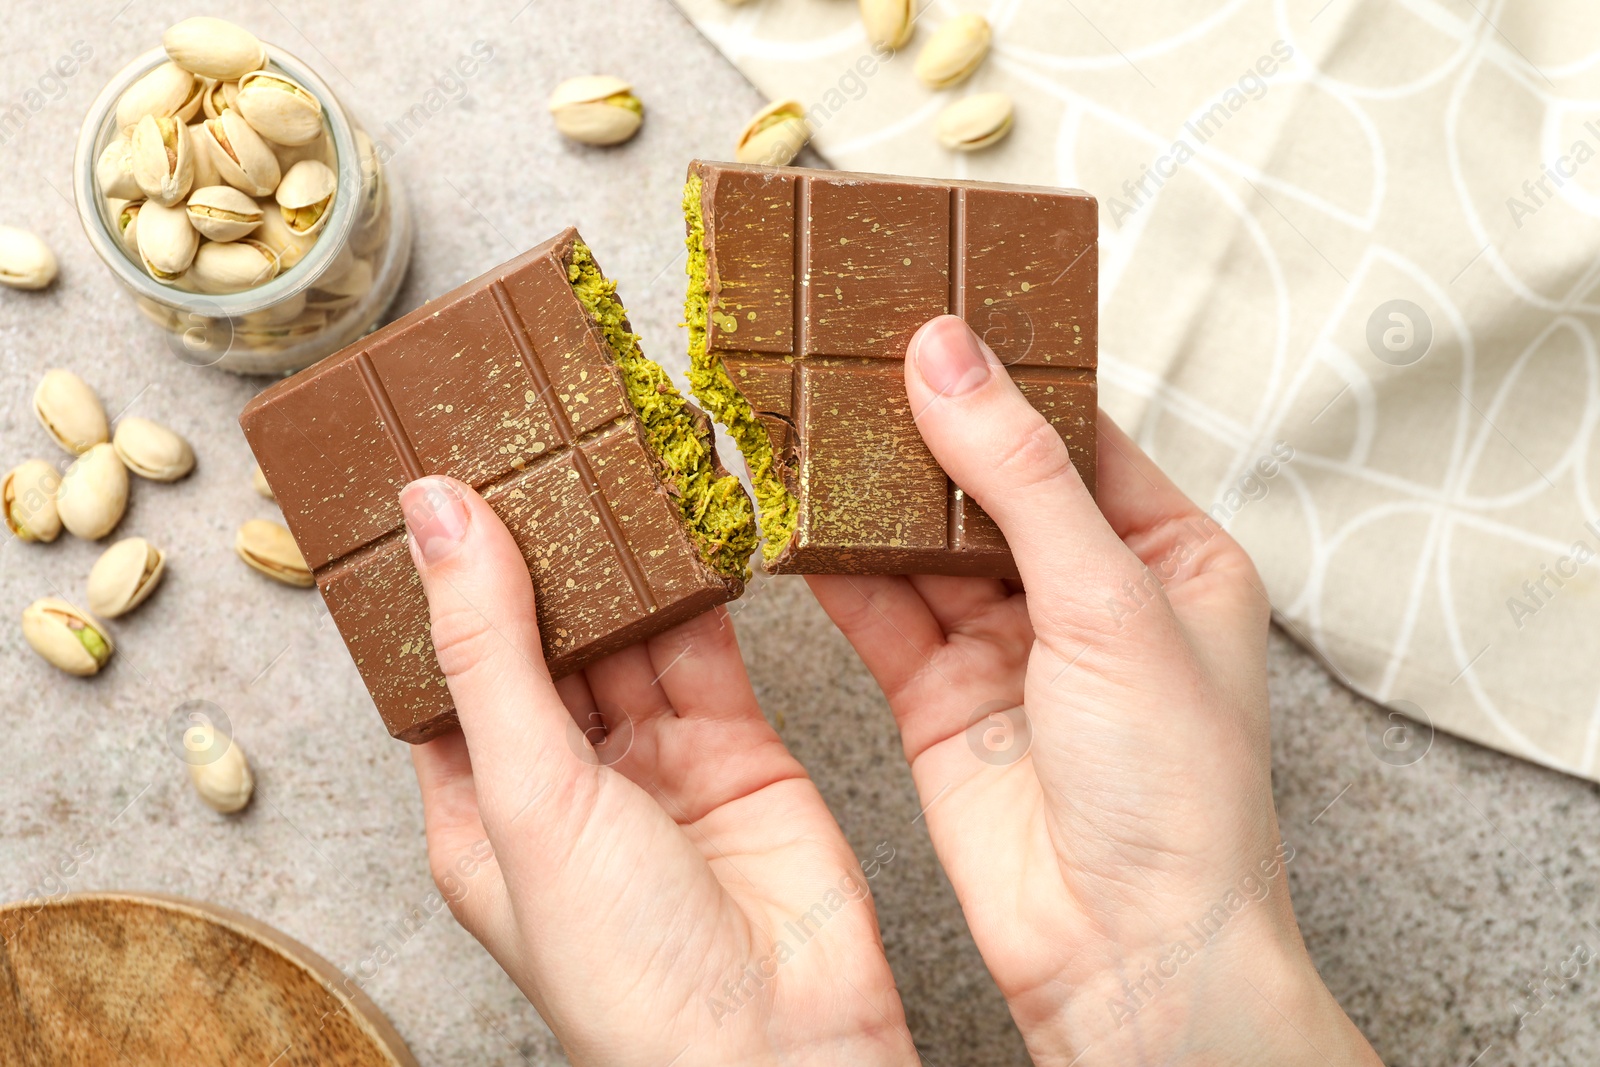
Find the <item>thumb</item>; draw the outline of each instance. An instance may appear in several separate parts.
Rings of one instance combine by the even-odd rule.
[[[955,483],[984,509],[1005,534],[1029,597],[1036,624],[1059,621],[1056,636],[1078,636],[1085,625],[1102,629],[1104,600],[1126,579],[1139,577],[1140,564],[1106,522],[1072,463],[1060,434],[1025,399],[990,348],[959,317],[946,315],[925,323],[908,344],[905,385],[924,442]]]

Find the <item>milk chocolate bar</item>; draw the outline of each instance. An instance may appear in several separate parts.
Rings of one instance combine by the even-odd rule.
[[[665,374],[641,354],[622,307],[573,229],[423,307],[253,399],[240,423],[380,713],[393,736],[418,744],[453,725],[455,710],[430,643],[428,605],[408,552],[398,494],[407,481],[429,474],[448,474],[476,488],[512,530],[533,578],[543,649],[552,674],[561,676],[740,595],[756,536],[753,507],[743,489],[716,461],[709,420],[680,396]]]
[[[930,318],[947,313],[961,316],[989,343],[1025,396],[1059,432],[1077,469],[1093,492],[1096,465],[1098,217],[1094,197],[1072,190],[694,162],[684,194],[690,282],[686,306],[694,397],[729,430],[745,456],[759,503],[767,568],[772,572],[927,573],[1015,577],[1016,566],[997,526],[940,468],[919,436],[903,385],[903,358],[911,335]]]

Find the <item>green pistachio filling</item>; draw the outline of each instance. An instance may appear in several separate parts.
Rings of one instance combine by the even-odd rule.
[[[709,287],[702,199],[703,180],[697,175],[691,175],[683,193],[683,208],[687,224],[688,272],[689,282],[685,305],[685,321],[689,332],[690,382],[694,396],[726,429],[746,459],[760,512],[764,560],[770,563],[782,554],[794,535],[799,505],[779,473],[769,433],[729,374],[721,358],[709,351],[707,332],[709,312]]]
[[[637,97],[630,92],[620,92],[603,99],[605,103],[632,111],[637,114],[643,115],[643,104]]]
[[[103,662],[109,657],[109,650],[102,636],[91,627],[83,626],[75,631],[80,643],[96,662]]]
[[[698,433],[688,405],[663,369],[643,355],[638,336],[628,329],[625,309],[616,295],[616,285],[603,276],[586,244],[575,243],[568,266],[568,279],[574,292],[603,333],[625,383],[629,399],[644,429],[648,445],[665,468],[676,503],[704,561],[719,573],[740,579],[748,576],[747,562],[756,545],[757,535],[752,506],[736,476],[717,476],[708,444]]]

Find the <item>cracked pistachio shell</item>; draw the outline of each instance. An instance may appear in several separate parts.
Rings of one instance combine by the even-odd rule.
[[[235,549],[240,558],[252,568],[280,582],[301,587],[311,587],[316,583],[313,575],[287,528],[281,524],[266,520],[250,520],[240,527],[236,535]]]
[[[260,464],[253,465],[251,477],[253,488],[257,494],[268,500],[276,500],[275,495],[265,477]]]
[[[131,141],[131,157],[135,181],[148,200],[166,206],[172,206],[187,196],[193,184],[194,172],[193,148],[188,127],[173,117],[144,116],[135,127]]]
[[[191,224],[203,236],[215,242],[230,242],[244,237],[261,224],[264,212],[258,202],[240,190],[227,184],[195,190],[189,197],[186,208]]]
[[[939,115],[936,128],[939,142],[947,148],[959,151],[974,151],[996,143],[1008,134],[1013,124],[1013,106],[1011,98],[1001,91],[971,95],[950,105]]]
[[[216,165],[211,145],[212,141],[202,123],[195,123],[188,127],[194,171],[191,191],[225,184]]]
[[[143,538],[131,537],[116,542],[103,553],[93,566],[87,580],[88,605],[91,611],[104,618],[117,618],[139,606],[155,589],[164,574],[165,554]]]
[[[897,49],[905,44],[911,37],[914,27],[914,17],[912,0],[860,0],[861,16],[869,38],[874,45]]]
[[[124,248],[131,256],[138,257],[137,230],[137,219],[145,201],[140,199],[125,202],[115,208],[113,220]]]
[[[956,85],[971,75],[983,61],[989,50],[992,38],[990,24],[983,16],[973,13],[963,13],[945,21],[923,47],[915,63],[914,72],[924,84],[933,89],[943,89]]]
[[[97,181],[103,194],[108,198],[133,199],[142,196],[133,172],[132,155],[132,142],[128,136],[121,134],[108,143],[97,160],[96,169]]]
[[[148,419],[130,416],[119,420],[112,442],[118,456],[130,472],[149,480],[164,482],[176,481],[189,473],[196,463],[192,448],[184,438],[167,427]]]
[[[251,237],[269,248],[277,258],[280,272],[289,270],[300,262],[316,243],[316,235],[303,235],[292,232],[277,205],[271,203],[262,205],[264,216],[261,224]]]
[[[35,290],[46,288],[57,277],[58,265],[54,254],[41,238],[31,232],[13,227],[0,225],[0,284],[16,289]]]
[[[190,222],[186,210],[181,206],[165,206],[147,200],[139,212],[136,236],[141,259],[148,272],[158,280],[173,284],[191,266],[199,246],[199,235]]]
[[[734,154],[740,163],[780,166],[790,163],[812,135],[802,104],[792,99],[771,103],[752,118],[739,138]]]
[[[621,143],[633,137],[642,124],[643,105],[633,93],[631,84],[608,75],[589,75],[569,79],[558,85],[549,99],[548,106],[559,132],[570,139],[590,145],[607,146]]]
[[[284,74],[257,70],[240,77],[235,108],[261,136],[279,145],[298,146],[312,141],[323,132],[322,105],[312,93]]]
[[[313,160],[302,160],[294,165],[283,177],[274,195],[285,223],[291,232],[300,236],[310,236],[320,232],[330,215],[338,181],[333,171],[323,163]]]
[[[257,240],[245,238],[232,242],[203,244],[195,257],[190,276],[201,292],[216,294],[239,292],[261,285],[275,277],[279,271],[278,258],[268,246]]]
[[[255,197],[270,195],[279,183],[281,172],[276,156],[263,138],[246,122],[237,109],[230,108],[217,119],[208,120],[202,124],[207,136],[206,145],[223,181]]]
[[[187,122],[198,111],[203,84],[188,71],[169,61],[154,68],[128,88],[118,102],[116,116],[119,128],[126,130],[147,115],[178,117]]]
[[[207,78],[222,81],[238,80],[244,74],[262,67],[266,61],[265,48],[255,35],[235,24],[218,18],[198,16],[186,19],[170,27],[162,36],[163,46],[171,60],[184,69]]]
[[[42,378],[33,395],[33,409],[37,419],[53,440],[70,452],[81,456],[94,446],[109,441],[109,424],[102,404],[92,389],[78,375],[63,369],[50,369]]]
[[[60,476],[54,466],[42,459],[30,459],[8,472],[0,483],[0,500],[3,504],[6,527],[20,540],[30,542],[52,542],[59,536],[61,524],[54,499],[60,483]]]
[[[129,488],[127,471],[112,445],[98,443],[73,462],[62,477],[57,493],[56,504],[62,525],[72,534],[85,540],[99,540],[114,529],[125,511]]]
[[[72,675],[87,676],[96,674],[110,658],[114,648],[113,641],[101,623],[89,614],[60,598],[48,597],[34,602],[22,612],[22,626],[25,639],[38,654],[53,666]]]
[[[324,133],[305,144],[296,146],[271,145],[279,162],[280,170],[286,175],[297,163],[307,160],[314,160],[332,169],[337,170],[337,155],[331,137]]]
[[[248,760],[237,740],[229,737],[218,738],[214,727],[207,723],[193,728],[197,735],[185,741],[201,752],[217,746],[225,746],[215,758],[205,762],[190,763],[188,767],[192,783],[205,804],[221,814],[234,814],[244,809],[250,803],[254,786],[253,774]]]
[[[201,114],[207,119],[219,118],[222,112],[235,105],[238,91],[237,81],[227,80],[225,81],[212,81],[203,89]]]

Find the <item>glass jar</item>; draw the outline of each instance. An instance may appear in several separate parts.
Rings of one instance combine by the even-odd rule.
[[[97,180],[96,166],[105,147],[119,135],[115,106],[127,87],[169,58],[159,47],[140,56],[112,78],[88,112],[80,132],[74,166],[75,195],[80,218],[91,245],[131,295],[138,309],[161,329],[172,352],[185,362],[247,374],[291,374],[342,348],[375,327],[397,291],[409,260],[412,227],[401,189],[389,177],[371,140],[309,66],[269,44],[267,68],[287,75],[317,97],[322,106],[324,135],[332,144],[321,157],[337,174],[337,189],[328,218],[314,244],[298,260],[264,284],[236,293],[212,294],[157,281],[124,245],[118,224]],[[268,144],[280,157],[306,158],[305,151]],[[268,211],[279,210],[270,196],[259,198]]]

